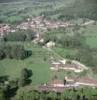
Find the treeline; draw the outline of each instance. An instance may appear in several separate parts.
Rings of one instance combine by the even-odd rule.
[[[5,58],[16,59],[24,59],[28,57],[29,55],[29,51],[25,50],[24,46],[23,45],[15,44],[10,44],[2,43],[1,41],[0,46],[0,60]],[[31,54],[31,53],[30,52],[30,54]]]
[[[97,63],[97,49],[95,48],[88,47],[90,46],[88,44],[87,46],[86,39],[83,35],[82,33],[78,33],[79,28],[77,27],[79,26],[75,26],[75,27],[72,32],[75,34],[71,35],[71,33],[67,31],[65,30],[67,29],[60,29],[50,30],[45,34],[44,35],[44,44],[45,44],[50,41],[56,42],[55,43],[56,49],[58,48],[56,47],[61,48],[68,49],[73,50],[71,49],[78,51],[73,54],[69,53],[67,54],[61,55],[61,52],[60,55],[68,59],[75,60],[76,60],[86,65],[86,66],[95,67],[96,67]]]
[[[59,45],[62,47],[67,48],[76,48],[83,47],[85,44],[85,39],[81,34],[75,33],[73,34],[75,35],[71,35],[67,34],[68,32],[64,29],[57,29],[55,30],[51,30],[44,34],[44,42],[46,43],[50,41],[52,41],[56,43],[56,46],[60,46]]]
[[[36,90],[36,91],[33,90],[29,92],[26,92],[22,90],[20,92],[20,89],[17,93],[16,97],[13,99],[11,100],[96,100],[97,98],[97,89],[89,88],[87,87],[86,89],[85,86],[83,90],[83,88],[75,89],[76,88],[72,89],[68,89],[64,90],[64,92],[63,93],[57,92],[49,92],[43,91],[45,92],[40,92]]]
[[[70,59],[73,60],[71,59],[76,60],[86,65],[87,66],[94,68],[96,67],[97,63],[97,49],[93,48],[91,48],[87,46],[87,47],[77,49],[77,53],[75,54],[67,54],[65,57],[68,59]]]
[[[0,3],[5,3],[12,2],[16,2],[20,0],[0,0]]]
[[[49,11],[45,11],[41,13],[48,17],[49,16],[50,18],[51,14],[53,16],[54,15],[58,15],[57,19],[63,20],[66,19],[64,20],[69,20],[79,18],[87,18],[95,20],[97,20],[97,16],[96,18],[97,14],[97,0],[74,0],[76,1],[72,4],[66,7],[61,7],[60,9]]]
[[[6,76],[0,76],[0,100],[12,100],[10,98],[15,96],[16,95],[16,91],[20,88],[30,84],[31,82],[30,76],[31,77],[33,75],[32,70],[25,68],[23,68],[20,73],[20,76],[12,79],[8,78],[10,77],[5,75]]]
[[[3,38],[5,42],[6,41],[30,41],[34,39],[36,34],[36,33],[30,30],[25,31],[21,30],[18,31],[13,33],[5,34]]]

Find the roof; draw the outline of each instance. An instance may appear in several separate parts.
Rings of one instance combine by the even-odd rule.
[[[89,77],[79,77],[81,78],[77,78],[76,81],[77,82],[86,83],[90,84],[94,84],[97,85],[97,80],[94,79]]]
[[[55,84],[64,84],[64,81],[62,80],[55,79],[51,81],[50,84],[50,85]]]
[[[43,91],[50,92],[48,91],[60,92],[64,92],[65,89],[69,89],[70,88],[71,90],[71,87],[58,87],[46,86],[39,86],[38,89],[38,91],[42,92]]]
[[[59,60],[61,61],[57,61],[55,62],[53,61],[52,63],[53,67],[57,67],[56,66],[60,68],[63,68],[61,67],[66,68],[72,68],[78,70],[84,70],[89,68],[86,67],[82,64],[76,61],[71,61],[71,63],[69,63],[65,60]]]
[[[84,76],[86,77],[79,77],[73,78],[75,77],[68,77],[70,78],[66,77],[65,78],[67,82],[70,82],[71,81],[75,83],[82,84],[80,83],[84,84],[88,84],[95,85],[97,86],[97,80],[94,79],[90,77]]]
[[[75,81],[76,78],[72,77],[68,77],[66,75],[64,79],[68,82],[73,81]]]

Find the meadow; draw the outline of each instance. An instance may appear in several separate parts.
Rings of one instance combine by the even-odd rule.
[[[31,78],[32,82],[32,84],[36,85],[40,84],[45,83],[51,80],[54,76],[55,75],[57,74],[59,78],[64,79],[64,77],[67,73],[68,72],[64,72],[64,71],[56,73],[56,72],[50,70],[51,64],[49,62],[50,59],[48,59],[52,56],[57,57],[58,59],[58,55],[53,53],[53,52],[47,50],[37,45],[32,44],[34,43],[28,42],[23,43],[19,42],[16,42],[19,44],[24,44],[24,45],[27,50],[31,50],[32,52],[32,54],[29,58],[22,60],[8,59],[4,59],[0,61],[0,76],[2,75],[6,76],[5,75],[9,76],[9,79],[18,78],[19,78],[21,71],[23,68],[27,68],[31,70],[32,70],[33,74]],[[10,43],[12,44],[15,42]]]
[[[93,48],[97,48],[97,25],[91,25],[86,27],[84,36],[86,37],[86,41],[89,46]]]

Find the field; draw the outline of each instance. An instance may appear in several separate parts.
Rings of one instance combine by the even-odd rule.
[[[23,60],[18,60],[12,59],[14,60],[10,59],[12,60],[8,59],[5,59],[0,61],[0,76],[2,75],[6,75],[10,77],[10,79],[17,78],[19,78],[21,70],[24,68],[28,68],[28,69],[32,70],[33,74],[31,78],[32,82],[33,85],[37,85],[48,82],[49,81],[57,74],[60,79],[65,79],[63,78],[67,75],[72,76],[80,75],[73,72],[67,72],[61,71],[57,72],[53,71],[50,70],[50,66],[51,66],[49,62],[49,58],[52,56],[56,57],[57,59],[60,58],[64,57],[64,59],[66,55],[72,54],[76,54],[77,50],[74,49],[74,50],[59,48],[54,48],[53,51],[48,51],[48,50],[41,47],[30,42],[26,42],[22,43],[20,42],[16,42],[19,44],[24,44],[24,45],[27,50],[31,50],[32,51],[32,55],[30,57]],[[10,43],[12,44],[15,42]]]
[[[77,51],[76,49],[68,49],[64,48],[66,49],[62,48],[56,47],[55,46],[54,51],[60,55],[60,56],[64,58],[68,55],[76,55]]]
[[[7,59],[1,60],[0,63],[0,76],[3,75],[7,75],[11,77],[9,78],[18,78],[20,75],[20,73],[23,68],[27,68],[32,70],[33,74],[32,78],[31,76],[32,84],[34,84],[35,85],[47,82],[52,79],[52,78],[56,73],[51,71],[50,68],[49,59],[52,55],[56,57],[57,58],[61,56],[61,57],[65,58],[67,54],[68,55],[76,55],[77,51],[76,49],[69,49],[56,47],[54,48],[53,49],[54,52],[50,51],[47,50],[30,42],[26,42],[21,44],[24,44],[25,48],[32,51],[32,55],[28,58],[23,60],[18,60],[12,59],[14,60]],[[37,16],[41,15],[42,12],[54,12],[62,8],[62,9],[68,5],[69,5],[72,0],[61,0],[61,2],[58,0],[54,0],[42,2],[33,0],[33,2],[29,0],[28,1],[24,0],[19,1],[21,2],[6,2],[0,3],[0,21],[2,21],[2,20],[9,23],[12,22],[12,23],[15,22],[15,24],[19,21],[21,21],[25,19],[26,17]],[[83,34],[86,38],[86,42],[89,46],[93,48],[97,48],[97,25],[89,25],[91,26],[87,26],[84,30],[84,34]],[[58,76],[63,79],[64,77],[67,73],[62,71],[63,72],[58,72]],[[52,16],[50,15],[51,18],[56,19],[59,15],[61,13],[54,13]],[[71,77],[73,74],[75,73],[71,73]],[[64,3],[65,1],[65,5]],[[80,23],[79,21],[78,23]]]
[[[52,53],[54,52],[50,52],[45,49],[42,48],[42,47],[35,45],[31,44],[33,43],[26,43],[28,42],[24,43],[25,47],[26,49],[27,47],[27,49],[32,51],[32,56],[31,56],[28,58],[24,60],[15,60],[5,59],[0,61],[0,75],[7,75],[11,77],[9,78],[18,78],[20,75],[20,73],[23,68],[27,68],[31,70],[32,70],[33,74],[32,78],[31,76],[32,84],[34,84],[35,85],[47,82],[53,78],[53,77],[56,73],[57,72],[52,72],[50,69],[49,59],[51,55],[58,56],[55,54]],[[64,77],[66,73],[67,72],[58,72],[58,77],[64,79]]]
[[[27,43],[27,45],[25,42],[25,46],[29,51],[29,49],[32,50],[33,53],[32,56],[24,60],[19,60],[21,61],[15,60],[5,59],[1,61],[0,62],[0,72],[1,76],[2,74],[11,76],[11,78],[14,77],[19,77],[21,69],[26,68],[31,69],[33,73],[32,79],[33,81],[33,85],[34,83],[45,82],[42,80],[48,80],[50,71],[49,68],[48,62],[43,60],[46,54],[48,56],[46,53],[46,51],[40,47],[38,47],[32,46],[32,45],[31,43]],[[42,55],[45,54],[44,56]],[[40,53],[42,54],[39,54]]]
[[[91,25],[87,27],[86,26],[85,32],[85,36],[87,40],[87,44],[94,48],[96,47],[97,49],[97,25]]]
[[[87,44],[92,48],[97,48],[97,24],[93,25],[88,25],[84,28],[80,28],[79,32],[81,32],[81,33],[86,39],[86,44]]]
[[[22,42],[18,42],[16,43],[23,44],[25,47],[25,49],[30,50],[32,51],[32,55],[26,59],[22,60],[18,60],[12,59],[14,60],[7,59],[1,60],[0,63],[0,76],[3,75],[7,75],[11,77],[9,78],[15,78],[13,77],[18,78],[20,75],[20,73],[23,68],[27,68],[32,70],[33,74],[32,78],[31,76],[32,84],[34,84],[35,85],[47,82],[53,78],[53,77],[56,73],[51,71],[50,68],[51,64],[50,66],[49,59],[52,55],[57,58],[61,57],[65,58],[67,54],[68,55],[76,55],[77,51],[77,49],[68,49],[60,47],[57,47],[53,48],[53,51],[55,52],[49,51],[48,50],[43,48],[40,46],[36,45],[31,42],[27,42],[21,43]],[[84,28],[84,34],[82,34],[86,37],[86,41],[89,46],[93,48],[97,48],[97,25],[91,25]],[[66,72],[60,71],[62,72],[58,72],[58,76],[63,79],[66,74],[68,74],[68,72]],[[76,75],[73,73],[69,73],[69,75]],[[15,42],[11,42],[12,45]]]

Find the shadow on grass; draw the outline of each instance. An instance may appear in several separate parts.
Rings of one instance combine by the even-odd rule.
[[[4,81],[8,81],[9,76],[7,75],[3,76],[0,76],[0,83],[4,83]]]
[[[31,50],[27,50],[25,51],[25,55],[24,59],[25,59],[29,58],[32,54],[32,51]]]

